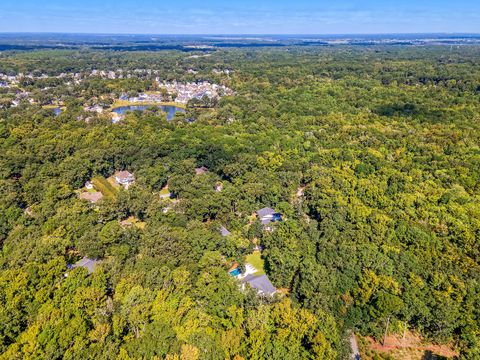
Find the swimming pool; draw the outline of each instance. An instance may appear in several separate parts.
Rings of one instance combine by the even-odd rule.
[[[229,272],[230,275],[234,277],[236,277],[240,275],[241,273],[241,269],[239,268],[237,268]]]

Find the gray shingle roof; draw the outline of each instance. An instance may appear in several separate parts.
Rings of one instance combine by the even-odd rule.
[[[72,268],[82,267],[86,269],[87,269],[88,273],[91,274],[93,273],[94,269],[98,262],[98,261],[90,259],[86,257],[83,258],[76,263],[72,265]]]
[[[277,212],[274,209],[270,208],[263,208],[257,211],[257,215],[260,217],[262,217],[275,214]]]
[[[277,291],[266,275],[255,276],[253,275],[249,275],[241,280],[242,284],[248,283],[251,287],[266,295],[273,295]]]
[[[227,230],[224,226],[221,226],[220,231],[222,236],[225,237],[230,235],[231,233],[231,232]]]

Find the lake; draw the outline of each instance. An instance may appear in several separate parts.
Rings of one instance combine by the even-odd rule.
[[[142,112],[151,107],[153,107],[150,105],[132,105],[128,106],[123,106],[112,109],[114,110],[111,111],[120,115],[123,115],[129,111],[142,111]],[[182,113],[186,113],[185,109],[178,107],[170,105],[157,105],[156,107],[160,108],[161,110],[167,114],[167,120],[172,120],[175,115],[177,112]]]

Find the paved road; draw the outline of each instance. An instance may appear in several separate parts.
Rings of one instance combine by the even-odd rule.
[[[360,355],[357,341],[354,333],[352,332],[350,336],[351,351],[352,353],[352,359],[356,360],[360,360]]]

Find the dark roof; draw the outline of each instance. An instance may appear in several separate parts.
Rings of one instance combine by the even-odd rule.
[[[95,267],[98,262],[97,260],[93,260],[86,257],[83,258],[76,263],[71,266],[73,268],[81,267],[86,268],[89,274],[93,273]]]
[[[231,232],[227,230],[224,226],[221,226],[220,231],[222,236],[225,237],[230,235],[231,233]]]
[[[276,289],[272,284],[266,275],[255,276],[253,275],[249,275],[241,280],[242,284],[248,283],[251,287],[266,295],[273,295],[277,291]]]
[[[262,217],[275,214],[277,212],[274,209],[270,208],[263,208],[257,211],[257,215],[260,217]]]

